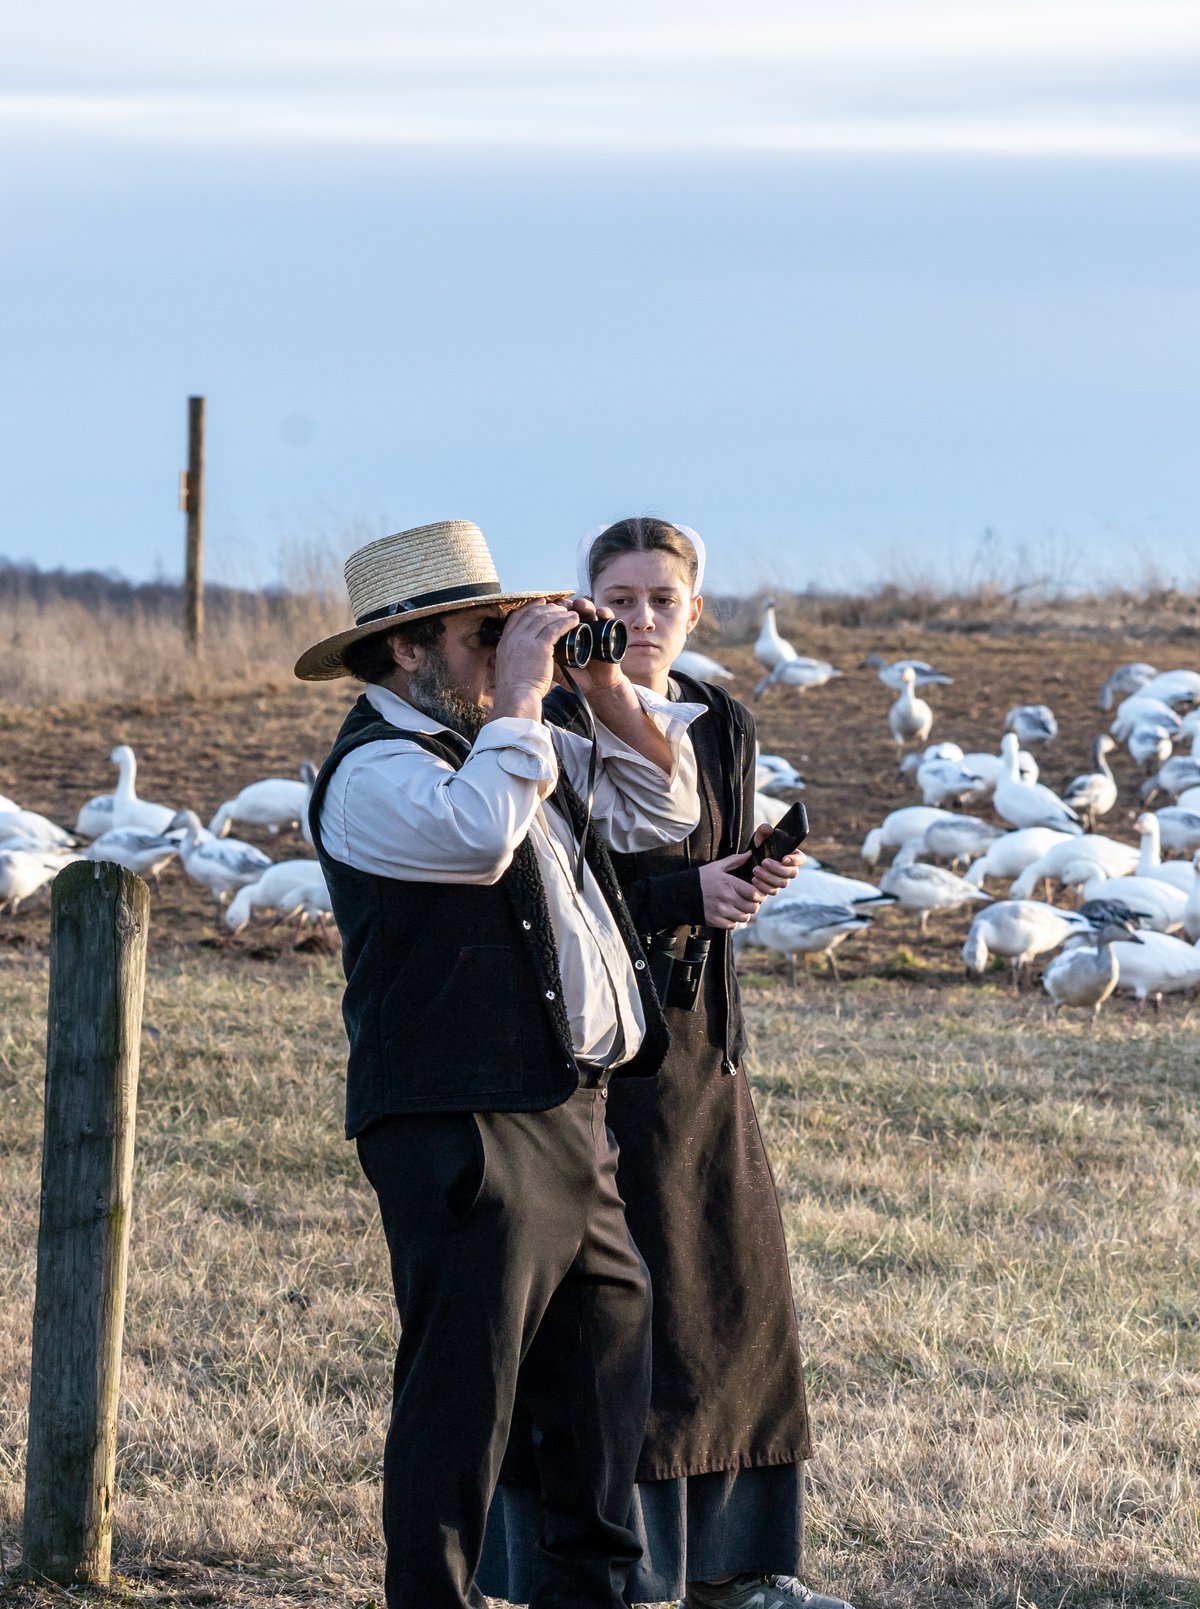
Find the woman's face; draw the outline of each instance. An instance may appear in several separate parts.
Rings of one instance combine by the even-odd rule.
[[[593,589],[595,603],[609,608],[628,628],[629,644],[622,668],[631,680],[665,692],[670,667],[701,615],[702,598],[692,596],[680,561],[665,551],[621,553],[610,560],[595,578]]]

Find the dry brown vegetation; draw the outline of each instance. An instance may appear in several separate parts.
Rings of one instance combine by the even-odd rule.
[[[784,1207],[817,1426],[808,1575],[871,1609],[1089,1609],[1200,1604],[1200,1079],[1193,1003],[1172,998],[1159,1020],[1119,1005],[1092,1035],[1077,1021],[1049,1024],[1038,998],[961,980],[962,917],[935,918],[930,942],[917,946],[911,920],[892,913],[845,949],[841,991],[813,972],[792,992],[773,959],[751,951],[746,978],[758,1098]],[[351,1149],[339,1138],[343,1046],[336,959],[266,931],[239,945],[214,944],[211,904],[171,869],[154,901],[119,1468],[116,1603],[365,1606],[379,1596],[378,1471],[392,1343],[392,1314],[382,1239]],[[796,646],[839,663],[847,677],[809,695],[774,693],[757,708],[765,740],[808,773],[814,852],[852,873],[865,829],[911,795],[897,777],[883,718],[891,695],[858,662],[868,649],[923,654],[957,677],[934,697],[937,735],[991,747],[1006,707],[1025,698],[1052,703],[1064,730],[1044,764],[1051,783],[1087,759],[1098,681],[1122,658],[1194,661],[1195,633],[1166,647],[1102,617],[1080,630],[853,625],[813,618],[804,599],[783,612]],[[142,793],[208,812],[245,782],[321,755],[336,728],[348,689],[291,685],[144,694],[59,682],[50,703],[0,713],[5,758],[0,790],[69,823],[82,800],[112,783],[107,751],[120,740],[138,750]],[[0,1379],[0,1569],[18,1560],[40,1129],[47,909],[38,902],[0,924]],[[63,1599],[10,1581],[0,1601],[32,1607]],[[723,647],[747,697],[753,665],[731,634]],[[1126,830],[1133,772],[1126,768],[1117,832]]]

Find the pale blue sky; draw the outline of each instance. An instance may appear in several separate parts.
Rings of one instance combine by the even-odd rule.
[[[130,5],[62,5],[11,24],[0,74],[0,284],[6,329],[1,381],[0,555],[143,576],[178,573],[183,535],[175,498],[189,391],[210,398],[209,572],[245,582],[275,579],[282,549],[314,539],[342,548],[368,535],[448,515],[480,521],[509,584],[564,584],[576,535],[597,521],[647,509],[688,521],[710,541],[713,588],[860,582],[901,567],[966,566],[988,527],[1039,567],[1194,575],[1200,296],[1197,291],[1200,15],[1190,4],[1110,4],[678,4],[665,0],[592,8],[528,4],[484,5]]]

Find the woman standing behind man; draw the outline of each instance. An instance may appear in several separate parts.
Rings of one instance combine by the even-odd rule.
[[[631,1601],[656,1602],[682,1594],[687,1609],[848,1609],[843,1600],[812,1592],[802,1583],[804,1460],[812,1455],[802,1367],[784,1236],[773,1181],[742,1065],[746,1040],[729,932],[794,876],[803,855],[759,867],[752,885],[730,875],[755,837],[753,806],[756,751],[753,719],[721,689],[670,670],[701,615],[705,547],[694,531],[655,519],[634,517],[589,533],[578,549],[578,587],[625,622],[629,632],[625,674],[662,695],[707,705],[709,715],[691,726],[700,779],[701,821],[689,839],[664,851],[615,858],[619,880],[657,978],[666,978],[668,944],[679,961],[691,954],[693,966],[675,968],[676,990],[665,1002],[673,1044],[658,1079],[612,1082],[607,1119],[619,1145],[618,1183],[630,1230],[649,1268],[653,1291],[652,1404],[638,1472],[634,1522],[645,1551],[628,1584]],[[493,1506],[479,1583],[488,1594],[526,1603],[541,1523],[535,1491],[520,1484],[518,1457],[504,1475]],[[704,940],[709,942],[702,974],[695,976]],[[688,1008],[689,981],[700,986]]]

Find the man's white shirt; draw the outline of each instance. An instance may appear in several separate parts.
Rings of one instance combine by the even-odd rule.
[[[562,771],[581,797],[586,791],[591,743],[582,736],[532,720],[506,716],[486,723],[458,770],[409,739],[382,740],[362,745],[344,758],[332,776],[320,812],[321,839],[330,856],[357,869],[404,881],[493,885],[506,871],[517,847],[528,835],[545,886],[575,1053],[588,1061],[608,1063],[619,1045],[622,1062],[635,1054],[646,1028],[632,962],[589,867],[581,891],[575,887],[576,838],[569,820],[550,798]],[[672,763],[669,775],[596,722],[596,777],[591,828],[617,853],[640,852],[682,840],[699,820],[696,763],[687,728],[706,706],[669,700],[638,686],[638,699],[669,745]],[[365,697],[383,718],[401,730],[436,735],[447,728],[384,687],[368,684]]]

